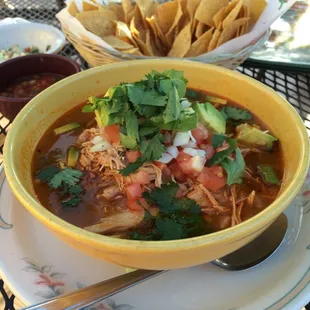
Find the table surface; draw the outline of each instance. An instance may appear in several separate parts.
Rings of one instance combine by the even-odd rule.
[[[290,49],[288,44],[276,45],[271,42],[277,42],[279,35],[281,38],[281,31],[273,29],[271,38],[267,43],[264,49],[257,51],[243,66],[238,68],[239,71],[264,83],[272,88],[288,100],[301,116],[310,136],[310,66],[304,64],[310,57],[309,49],[307,49],[308,43],[304,44],[302,49],[298,49],[299,57],[292,58]],[[0,19],[7,17],[21,17],[33,21],[41,22],[53,25],[59,27],[59,22],[55,19],[55,15],[63,6],[65,1],[59,0],[0,0]],[[293,23],[300,21],[301,17],[307,15],[310,24],[310,10],[306,1],[298,1],[293,8],[283,19],[286,22],[290,21],[290,33],[294,33],[294,28]],[[7,286],[0,279],[0,309],[10,310],[14,309],[19,309],[22,305],[18,299],[14,299]],[[2,161],[2,149],[5,139],[6,134],[10,128],[11,124],[9,119],[5,118],[0,112],[0,164]],[[61,54],[77,61],[83,69],[88,69],[87,64],[71,45],[66,45]],[[290,59],[290,66],[279,65],[279,58],[271,57],[267,57],[268,52],[270,56],[270,46],[272,46],[283,59],[285,63]],[[310,306],[306,307],[310,310]]]

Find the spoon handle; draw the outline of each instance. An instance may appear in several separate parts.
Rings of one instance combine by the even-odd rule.
[[[150,270],[137,270],[132,272],[121,275],[84,288],[69,294],[64,295],[35,305],[23,308],[25,310],[62,310],[64,309],[77,310],[90,305],[124,290],[130,287],[140,283],[147,279],[155,276],[163,272],[162,270],[158,271]]]

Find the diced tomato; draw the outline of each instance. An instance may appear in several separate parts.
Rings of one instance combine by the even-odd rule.
[[[137,150],[135,151],[127,151],[126,153],[126,157],[129,163],[133,163],[134,162],[141,156],[141,152]]]
[[[204,143],[205,141],[208,137],[208,131],[203,125],[199,124],[198,125],[195,129],[194,129],[191,131],[194,138],[195,138],[197,146],[198,145]]]
[[[206,158],[208,159],[212,158],[213,154],[214,156],[215,151],[212,145],[208,144],[202,144],[198,147],[206,152]]]
[[[167,166],[168,165],[157,161],[153,161],[153,162],[157,167],[161,169],[163,174],[167,176],[170,176],[171,175],[171,171],[170,170]]]
[[[221,167],[213,167],[209,168],[205,167],[202,172],[196,180],[203,184],[206,188],[212,191],[217,191],[226,185],[226,178],[223,174],[223,171]]]
[[[212,135],[213,135],[210,131],[206,140],[206,143],[212,145]]]
[[[118,125],[114,124],[113,125],[107,126],[104,128],[104,132],[105,138],[111,142],[112,143],[116,142],[120,142],[120,127]]]
[[[130,210],[135,211],[143,211],[144,209],[142,205],[138,202],[139,200],[135,201],[128,201],[127,205]]]
[[[126,191],[127,201],[136,201],[137,199],[138,198],[142,196],[142,189],[140,185],[141,184],[133,184],[135,183],[131,184],[126,187]]]
[[[137,171],[139,172],[133,173],[129,176],[129,178],[131,181],[131,183],[142,184],[149,184],[151,182],[150,177],[150,175],[145,171],[141,170]]]
[[[206,160],[206,158],[201,158],[203,157],[197,156],[191,157],[191,156],[181,151],[176,159],[183,173],[190,175],[192,174],[194,176],[201,172],[205,164]]]
[[[182,151],[180,151],[178,157],[176,159],[178,163],[185,162],[187,162],[191,157],[191,156]]]
[[[178,163],[176,162],[175,162],[170,165],[169,164],[169,168],[171,172],[171,173],[178,182],[185,182],[187,180],[187,176],[183,173]]]

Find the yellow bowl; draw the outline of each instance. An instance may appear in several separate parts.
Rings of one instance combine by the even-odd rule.
[[[243,246],[264,231],[289,204],[298,192],[305,179],[309,162],[309,145],[307,133],[302,121],[291,105],[270,88],[239,73],[227,70],[219,67],[186,61],[160,60],[146,60],[142,61],[132,61],[99,67],[82,72],[61,81],[47,89],[32,100],[16,118],[6,140],[4,154],[4,167],[9,184],[19,201],[40,221],[50,229],[60,238],[72,246],[89,254],[121,265],[146,269],[170,269],[187,267],[204,263],[225,255]],[[94,234],[72,225],[59,218],[41,205],[35,195],[31,178],[31,162],[34,150],[39,140],[52,123],[67,111],[86,100],[89,96],[102,94],[111,86],[116,85],[123,81],[128,82],[138,80],[153,69],[160,71],[173,68],[184,71],[185,76],[189,81],[189,86],[224,96],[242,105],[254,113],[268,125],[281,142],[285,163],[285,171],[282,188],[279,197],[271,205],[254,217],[234,227],[208,235],[182,240],[159,242],[125,240]]]

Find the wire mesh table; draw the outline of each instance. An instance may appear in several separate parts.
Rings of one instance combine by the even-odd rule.
[[[260,81],[271,87],[288,100],[301,116],[310,136],[310,71],[297,69],[296,70],[291,66],[288,71],[283,65],[276,68],[256,63],[252,61],[247,61],[237,70]],[[60,0],[0,0],[0,20],[7,17],[21,17],[29,20],[53,25],[59,27],[59,24],[54,15],[64,6],[64,1]],[[9,310],[18,309],[20,306],[14,295],[11,294],[0,278],[0,309]],[[88,69],[87,64],[76,51],[72,45],[67,44],[60,54],[73,59],[79,63],[82,69]],[[2,161],[2,151],[6,135],[11,125],[10,120],[4,117],[0,112],[0,164]],[[310,310],[310,304],[306,308]]]

